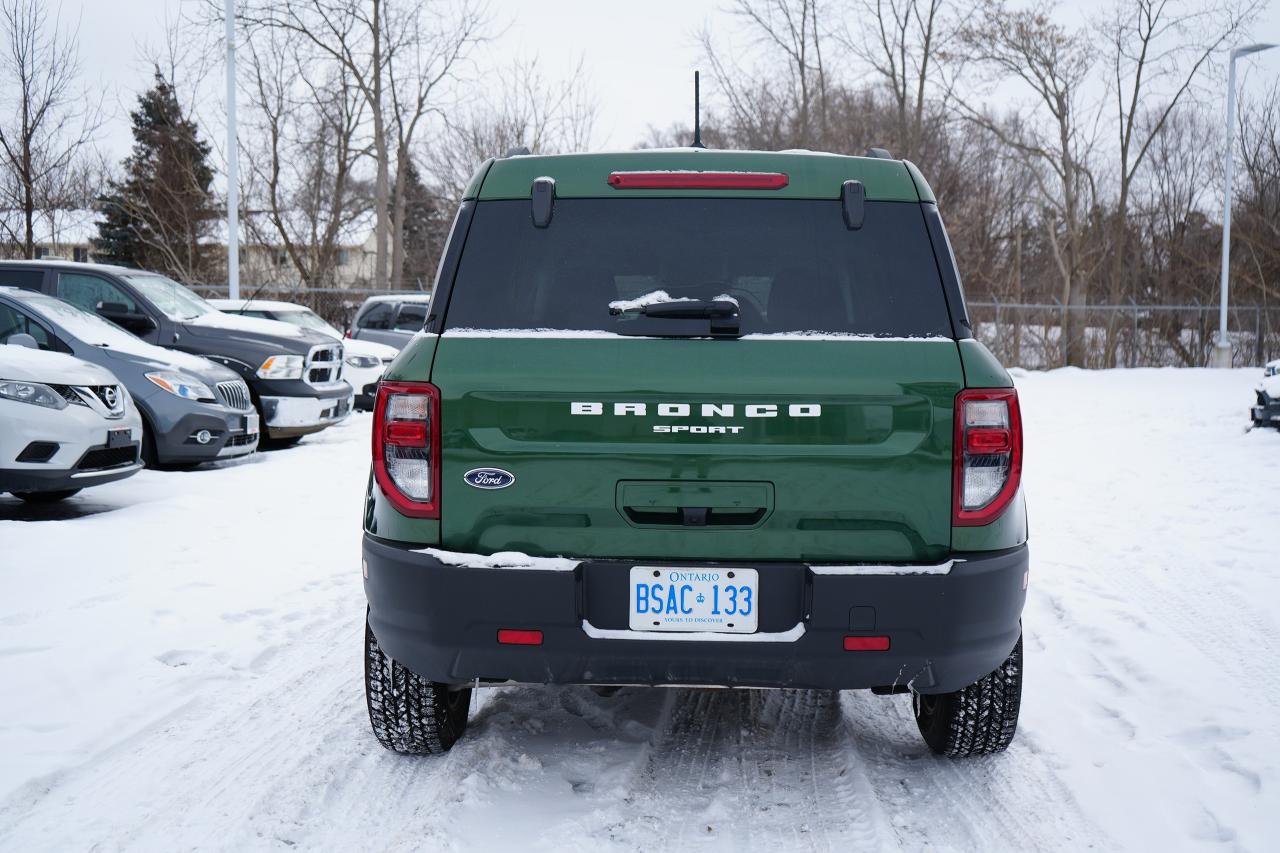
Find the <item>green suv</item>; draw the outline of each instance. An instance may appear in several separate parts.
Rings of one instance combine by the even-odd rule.
[[[930,188],[912,163],[884,158],[690,149],[508,158],[485,162],[470,183],[450,234],[425,325],[388,369],[375,400],[372,471],[364,514],[363,567],[367,599],[366,686],[372,729],[384,746],[401,753],[437,753],[449,749],[466,727],[471,688],[482,684],[701,685],[748,688],[870,689],[880,694],[912,693],[919,730],[932,750],[954,756],[1002,751],[1015,735],[1022,680],[1021,614],[1028,584],[1027,521],[1020,485],[1022,438],[1017,394],[1006,371],[972,335],[955,262]]]

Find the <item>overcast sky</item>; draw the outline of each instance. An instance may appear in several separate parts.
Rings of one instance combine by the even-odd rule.
[[[665,127],[690,118],[692,70],[699,64],[695,33],[705,24],[724,32],[733,23],[723,11],[724,0],[491,0],[495,20],[505,31],[484,50],[500,64],[504,59],[538,57],[545,75],[564,77],[580,59],[600,108],[593,141],[596,148],[630,148],[644,136],[647,126]],[[183,0],[61,0],[60,15],[67,25],[79,24],[79,43],[87,83],[108,87],[107,101],[113,117],[103,129],[100,141],[113,161],[125,156],[130,144],[128,115],[138,92],[150,83],[150,70],[140,55],[146,46],[163,45],[166,19],[177,19]],[[1252,93],[1280,76],[1279,48],[1247,63],[1247,88]],[[1260,41],[1280,42],[1280,0],[1272,0],[1253,36]],[[1086,0],[1064,5],[1064,16],[1084,18],[1109,8],[1112,0]],[[220,92],[220,80],[214,80],[213,92]]]

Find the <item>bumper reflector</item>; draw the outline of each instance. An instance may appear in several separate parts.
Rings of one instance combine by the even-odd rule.
[[[844,641],[844,651],[887,651],[890,647],[890,638],[886,636],[845,636]]]
[[[543,640],[543,632],[539,630],[500,629],[497,634],[499,644],[526,645],[541,645]]]

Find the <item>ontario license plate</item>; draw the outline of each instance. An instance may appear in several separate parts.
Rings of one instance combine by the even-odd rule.
[[[245,416],[245,422],[244,431],[248,434],[255,434],[259,432],[259,416],[256,412]]]
[[[687,568],[637,566],[630,569],[629,628],[638,631],[702,631],[732,633],[754,633],[757,629],[758,573],[755,569]]]
[[[131,429],[126,428],[120,429],[108,429],[107,434],[106,448],[116,448],[125,447],[132,444],[132,436]]]

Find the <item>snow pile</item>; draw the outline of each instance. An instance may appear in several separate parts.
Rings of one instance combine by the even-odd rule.
[[[629,312],[638,311],[650,305],[696,301],[687,297],[672,297],[664,290],[656,290],[629,300],[619,300],[611,301],[608,305],[611,314],[619,314]]]
[[[442,550],[435,548],[420,549],[420,553],[428,554],[446,565],[479,568],[524,569],[547,571],[573,571],[580,561],[557,557],[553,558],[531,556],[520,552],[497,552],[491,555],[483,555]]]
[[[150,473],[81,493],[64,508],[30,511],[0,496],[0,518],[40,516],[50,521],[0,521],[0,850],[365,850],[770,850],[1272,850],[1280,804],[1280,623],[1280,558],[1276,543],[1278,431],[1245,429],[1259,369],[1237,371],[1173,370],[1019,372],[1032,543],[1031,583],[1025,616],[1027,672],[1019,736],[1004,756],[956,762],[930,756],[915,731],[909,697],[827,692],[626,688],[603,695],[589,688],[507,687],[478,691],[468,736],[447,756],[414,761],[382,750],[368,731],[361,676],[363,615],[359,544],[371,420],[362,414],[286,450],[191,473]]]

